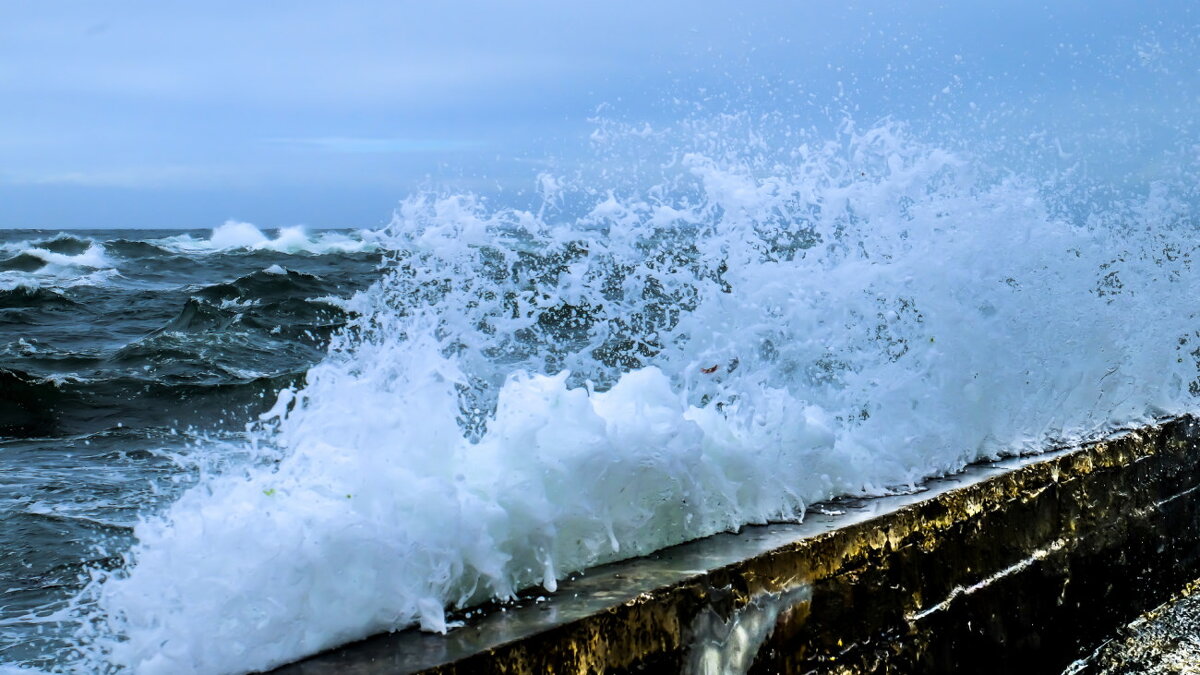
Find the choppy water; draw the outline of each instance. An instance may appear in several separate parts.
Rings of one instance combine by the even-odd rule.
[[[196,480],[202,464],[209,471],[238,454],[226,451],[198,463],[190,457],[218,440],[239,437],[247,420],[270,406],[278,389],[302,382],[306,369],[321,358],[331,333],[347,322],[340,302],[377,278],[378,247],[354,232],[259,232],[248,226],[231,224],[213,231],[100,230],[63,233],[23,230],[0,231],[0,570],[0,660],[46,665],[62,659],[72,630],[13,622],[18,617],[59,607],[82,588],[80,574],[87,566],[112,567],[128,543],[137,516],[168,502]]]

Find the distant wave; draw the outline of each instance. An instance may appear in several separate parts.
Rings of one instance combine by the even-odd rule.
[[[64,233],[57,233],[51,236],[32,239],[23,239],[10,242],[0,243],[0,253],[16,251],[35,247],[43,250],[66,255],[80,255],[96,242],[90,238],[76,236]]]
[[[119,276],[118,263],[110,257],[109,253],[102,244],[88,239],[80,239],[68,236],[62,236],[51,239],[28,242],[11,243],[1,248],[9,257],[0,258],[0,288],[35,287],[61,288],[79,285],[95,285],[104,284]]]
[[[378,250],[380,243],[367,232],[360,232],[357,237],[334,231],[322,231],[311,235],[303,228],[298,226],[281,228],[273,239],[252,224],[238,221],[228,221],[213,230],[209,239],[198,239],[190,235],[181,235],[154,241],[155,245],[171,251],[192,253],[247,251],[273,251],[282,253],[318,255],[336,253],[370,252]]]
[[[293,297],[298,293],[317,293],[327,289],[327,285],[316,275],[289,270],[277,265],[272,266],[238,278],[230,282],[211,285],[195,291],[207,299],[254,298],[258,300],[267,300],[283,297]]]
[[[106,249],[123,258],[130,259],[152,258],[159,257],[169,252],[168,249],[147,241],[126,239],[122,238],[104,242]]]
[[[214,229],[208,239],[186,234],[142,240],[127,236],[110,240],[63,235],[0,243],[0,288],[39,287],[64,289],[76,286],[103,286],[123,282],[124,271],[156,273],[164,285],[179,277],[178,271],[195,267],[195,255],[261,256],[269,260],[284,255],[320,256],[335,255],[378,256],[381,250],[379,237],[369,232],[348,233],[333,231],[309,233],[300,227],[283,228],[272,238],[251,224],[231,221]]]
[[[77,254],[60,253],[36,246],[24,248],[11,257],[0,261],[0,270],[11,270],[29,272],[39,271],[54,274],[72,268],[88,271],[114,268],[115,264],[108,256],[102,244],[91,243],[88,248]]]
[[[61,293],[51,289],[21,284],[15,284],[9,288],[0,287],[0,309],[25,308],[39,308],[52,307],[61,308],[77,306],[77,303]]]
[[[46,265],[46,261],[41,257],[33,254],[27,251],[23,251],[7,259],[0,260],[0,271],[34,272],[42,268]]]

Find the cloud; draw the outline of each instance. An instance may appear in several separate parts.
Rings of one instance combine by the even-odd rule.
[[[441,139],[347,137],[310,137],[308,138],[279,138],[263,139],[266,143],[334,153],[369,154],[389,154],[467,150],[480,149],[484,144],[477,141]]]
[[[156,165],[146,166],[120,167],[56,172],[30,172],[18,173],[10,172],[0,175],[0,183],[11,185],[128,188],[204,187],[229,183],[238,174],[226,168],[190,165]]]

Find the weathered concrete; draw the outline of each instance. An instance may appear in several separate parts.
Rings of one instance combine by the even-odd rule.
[[[1076,662],[1065,671],[1063,675],[1200,675],[1200,580],[1192,582],[1166,603],[1144,614],[1117,631],[1112,638],[1089,656]]]
[[[1057,672],[1093,649],[1114,630],[1200,575],[1200,424],[1184,418],[1080,448],[974,466],[959,476],[933,481],[919,494],[834,502],[811,511],[804,523],[755,527],[674,547],[649,557],[605,566],[565,583],[543,603],[531,596],[512,608],[493,607],[445,636],[408,631],[374,637],[280,669],[285,674],[370,673],[783,672]]]

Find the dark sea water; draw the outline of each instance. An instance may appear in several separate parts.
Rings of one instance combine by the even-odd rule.
[[[27,230],[0,231],[0,662],[46,663],[37,659],[61,649],[53,626],[12,623],[18,617],[52,612],[78,592],[86,569],[116,565],[106,552],[126,549],[137,515],[171,500],[196,480],[198,469],[188,454],[214,439],[241,435],[246,422],[270,405],[280,387],[300,384],[308,367],[321,358],[331,333],[345,324],[346,314],[339,303],[376,279],[381,255],[357,233],[326,231],[305,234],[296,230],[263,233],[229,225],[214,236],[212,231],[97,230],[58,232]]]

